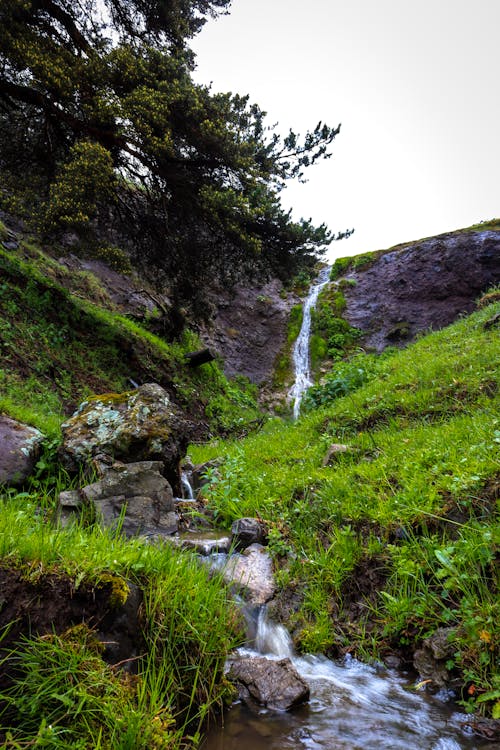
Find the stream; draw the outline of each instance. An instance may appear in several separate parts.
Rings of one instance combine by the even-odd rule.
[[[244,657],[264,654],[270,658],[290,657],[297,670],[310,686],[310,702],[287,713],[261,708],[250,709],[240,701],[224,714],[223,726],[212,727],[201,746],[202,750],[408,750],[493,750],[499,746],[474,737],[461,728],[467,717],[457,711],[446,692],[432,696],[415,691],[414,682],[392,670],[366,665],[352,658],[339,662],[312,655],[298,656],[294,654],[289,634],[284,627],[266,620],[265,608],[261,608],[256,625],[256,631],[250,645],[238,651]]]

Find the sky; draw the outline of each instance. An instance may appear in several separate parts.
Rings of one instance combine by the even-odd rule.
[[[303,134],[321,121],[342,129],[332,145],[333,157],[306,170],[307,184],[291,183],[282,196],[283,206],[292,209],[294,219],[311,218],[316,225],[325,222],[333,232],[354,228],[351,238],[330,245],[328,259],[389,247],[397,243],[430,236],[500,216],[500,97],[498,92],[500,71],[500,0],[266,0],[233,0],[229,15],[209,21],[191,44],[197,55],[196,81],[212,85],[213,90],[247,94],[267,112],[269,124],[278,123],[278,132],[286,134],[290,128]]]

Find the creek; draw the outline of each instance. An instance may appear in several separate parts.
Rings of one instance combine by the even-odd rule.
[[[316,304],[320,292],[324,286],[328,283],[331,267],[325,266],[321,271],[317,280],[311,287],[308,295],[304,303],[302,325],[293,350],[293,359],[295,378],[294,383],[288,394],[289,400],[293,402],[293,416],[295,420],[299,417],[302,398],[306,390],[313,385],[311,377],[310,366],[309,348],[311,325],[311,314]]]
[[[462,728],[467,716],[457,712],[446,692],[432,696],[417,692],[410,678],[383,667],[364,664],[352,658],[337,662],[315,655],[298,656],[294,654],[290,637],[286,629],[267,620],[264,607],[259,609],[253,635],[247,647],[240,649],[238,653],[245,657],[263,655],[272,658],[290,657],[297,670],[310,686],[311,694],[309,703],[293,710],[280,712],[256,707],[252,709],[239,702],[224,714],[223,726],[212,727],[201,746],[202,750],[370,750],[480,750],[492,750],[499,746],[474,737]]]

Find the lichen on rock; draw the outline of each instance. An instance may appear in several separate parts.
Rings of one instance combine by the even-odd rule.
[[[98,454],[107,454],[120,461],[133,462],[148,460],[163,461],[165,468],[164,473],[176,493],[179,485],[179,463],[186,451],[192,427],[177,406],[171,402],[168,393],[159,385],[153,383],[143,385],[134,390],[118,394],[114,393],[95,396],[82,403],[76,413],[62,426],[63,442],[61,449],[61,458],[68,469],[75,470],[82,465],[86,465]]]

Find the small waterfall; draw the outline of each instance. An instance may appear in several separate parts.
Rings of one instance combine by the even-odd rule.
[[[301,400],[306,389],[313,385],[310,372],[309,355],[309,344],[311,324],[311,311],[315,307],[321,289],[328,283],[331,268],[327,265],[321,272],[316,283],[312,285],[308,296],[305,301],[303,309],[303,319],[301,329],[295,344],[293,352],[293,357],[295,376],[295,381],[288,395],[290,400],[293,401],[293,416],[295,420],[299,417]]]
[[[189,480],[188,473],[182,470],[181,475],[181,481],[182,499],[187,500],[195,500],[193,490],[191,484]]]
[[[293,657],[293,646],[291,637],[287,629],[283,626],[270,621],[267,616],[267,608],[264,606],[259,609],[255,639],[255,648],[258,653],[265,655],[272,655],[280,658]]]

